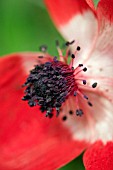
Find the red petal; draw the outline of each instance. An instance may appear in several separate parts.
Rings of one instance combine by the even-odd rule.
[[[113,22],[113,7],[112,3],[113,5],[113,0],[100,0],[97,7],[96,12],[97,10],[97,15],[101,18],[106,18],[111,21]],[[90,7],[92,7],[94,9],[93,1],[91,0],[86,0]]]
[[[89,9],[89,8],[85,1],[83,0],[78,0],[80,1],[74,0],[68,0],[64,1],[60,0],[52,1],[54,0],[45,0],[45,3],[48,9],[48,10],[52,17],[54,22],[58,25],[64,24],[68,22],[72,17],[80,13],[82,14],[84,11],[85,10]]]
[[[0,118],[0,170],[36,170],[40,169],[47,170],[52,170],[62,166],[77,156],[86,148],[87,144],[83,141],[80,142],[72,139],[72,137],[67,128],[63,127],[63,123],[60,119],[55,117],[51,119],[48,119],[40,112],[38,107],[30,108],[27,103],[23,102],[21,99],[23,95],[23,88],[20,86],[25,82],[26,74],[26,69],[31,68],[32,64],[36,64],[38,53],[26,53],[22,54],[14,54],[0,59],[0,97],[1,95],[0,102],[1,108],[0,113],[1,111]],[[45,57],[45,61],[49,60],[50,62],[50,57]]]
[[[101,142],[96,142],[94,145],[85,152],[83,159],[86,170],[113,170],[113,142],[109,142],[105,145]]]
[[[85,0],[87,3],[92,9],[92,10],[96,12],[96,11],[93,0]]]

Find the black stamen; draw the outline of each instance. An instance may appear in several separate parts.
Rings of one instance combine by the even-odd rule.
[[[86,85],[86,80],[83,80],[83,84]]]
[[[70,45],[74,43],[76,41],[74,40],[70,42]]]
[[[25,101],[29,99],[30,99],[32,98],[28,95],[25,96],[21,99],[24,101]]]
[[[64,44],[67,46],[69,46],[69,42],[68,41]]]
[[[76,41],[74,40],[70,42],[67,41],[65,44],[67,46],[71,45]]]
[[[71,111],[70,109],[69,114],[72,115],[73,113],[72,109]]]
[[[92,84],[92,88],[96,88],[97,86],[97,82],[96,82]]]
[[[79,64],[79,67],[82,67],[83,65],[84,64]]]
[[[43,56],[38,56],[38,58],[43,58]]]
[[[83,71],[86,72],[87,70],[86,66],[85,68],[84,66]]]
[[[63,116],[62,119],[64,122],[67,118],[67,116]]]
[[[58,117],[60,112],[60,108],[58,107],[56,107],[56,117]]]
[[[80,51],[81,47],[80,49],[80,46],[77,46],[77,51]]]
[[[29,101],[28,103],[30,107],[32,107],[36,105],[34,101]]]
[[[77,96],[77,92],[75,90],[74,92],[74,96]]]
[[[88,101],[88,104],[91,108],[93,106],[91,102]]]
[[[81,109],[77,109],[76,111],[76,115],[81,117],[83,115],[83,111]]]
[[[71,56],[74,60],[75,56],[73,53]]]
[[[85,94],[84,97],[87,101],[88,99],[88,98]]]
[[[53,116],[53,114],[51,112],[49,115],[49,118],[52,118]]]

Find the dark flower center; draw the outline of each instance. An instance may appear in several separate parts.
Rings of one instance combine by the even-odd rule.
[[[84,112],[80,107],[79,109],[78,96],[79,96],[86,100],[88,105],[91,107],[94,105],[89,101],[88,96],[82,93],[81,86],[87,86],[87,81],[80,76],[78,77],[79,73],[81,76],[81,72],[86,72],[87,68],[82,66],[84,65],[79,63],[78,67],[74,68],[73,65],[75,58],[76,51],[80,51],[80,47],[78,45],[74,54],[71,54],[71,61],[69,65],[67,64],[68,62],[68,58],[70,55],[70,50],[71,49],[67,48],[65,57],[63,55],[61,49],[59,48],[59,44],[57,41],[57,47],[61,61],[57,61],[57,57],[54,57],[52,61],[40,65],[36,65],[34,69],[30,71],[30,74],[27,79],[23,86],[26,86],[25,95],[22,99],[23,100],[28,101],[29,106],[32,107],[37,105],[41,106],[40,107],[41,112],[46,112],[46,117],[47,117],[51,118],[53,115],[53,111],[56,110],[56,116],[58,116],[60,112],[62,106],[66,100],[71,95],[75,96],[76,108],[77,108],[75,112],[77,116],[82,116]],[[70,42],[65,43],[67,47],[75,42],[74,40]],[[44,53],[47,48],[45,45],[40,47],[42,50]],[[92,84],[92,88],[96,88],[97,84],[96,82]],[[61,120],[66,120],[68,116],[66,116]],[[73,111],[70,111],[70,114],[73,114]],[[39,56],[39,58],[43,58],[43,56]]]
[[[74,74],[74,70],[69,67],[69,65],[57,60],[55,56],[52,62],[47,62],[44,64],[34,66],[36,67],[32,70],[31,70],[30,74],[25,83],[24,86],[27,86],[25,93],[26,94],[23,98],[23,100],[28,100],[28,102],[29,106],[33,107],[34,106],[39,105],[42,112],[46,111],[46,116],[51,117],[52,117],[54,107],[56,110],[56,115],[58,116],[60,111],[60,107],[61,107],[63,102],[67,99],[69,95],[73,94],[76,89],[77,91],[77,86],[75,82]]]

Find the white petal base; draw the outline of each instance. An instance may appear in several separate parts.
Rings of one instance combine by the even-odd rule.
[[[81,60],[82,58],[82,61],[86,59],[93,48],[94,45],[97,38],[98,32],[97,20],[94,14],[89,10],[85,11],[81,14],[79,14],[70,19],[70,21],[66,24],[62,26],[60,26],[59,30],[64,37],[65,38],[69,41],[75,40],[75,42],[72,46],[73,51],[76,51],[76,47],[79,46],[81,47],[81,50],[79,52],[78,57],[79,55]]]
[[[67,119],[64,123],[63,121],[65,127],[66,126],[70,131],[74,140],[84,140],[89,142],[92,143],[98,140],[104,141],[102,142],[105,143],[112,140],[113,140],[113,105],[106,99],[101,96],[100,96],[93,94],[88,94],[87,92],[87,96],[91,97],[91,102],[93,103],[93,107],[89,107],[85,101],[81,102],[80,107],[84,111],[84,115],[81,117],[77,117],[75,112],[76,110],[76,103],[73,97],[67,100],[66,104],[63,110],[63,115],[67,115]],[[69,115],[69,110],[73,110],[74,112],[74,114],[73,115]]]

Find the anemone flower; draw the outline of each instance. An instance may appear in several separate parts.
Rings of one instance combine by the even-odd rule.
[[[64,1],[60,0],[44,0],[53,21],[58,29],[67,41],[67,46],[65,56],[57,43],[57,48],[60,56],[60,60],[55,56],[50,56],[47,52],[37,53],[19,53],[6,56],[0,59],[0,101],[1,105],[0,124],[0,170],[53,170],[59,168],[78,156],[84,151],[83,159],[86,170],[113,170],[113,164],[113,100],[112,87],[113,77],[113,59],[112,55],[113,51],[113,8],[112,6],[113,0],[101,0],[95,10],[92,1],[79,0],[68,0]],[[71,59],[70,64],[68,64],[69,55]],[[46,47],[42,47],[42,51],[44,51]],[[21,87],[23,83],[24,88]]]

